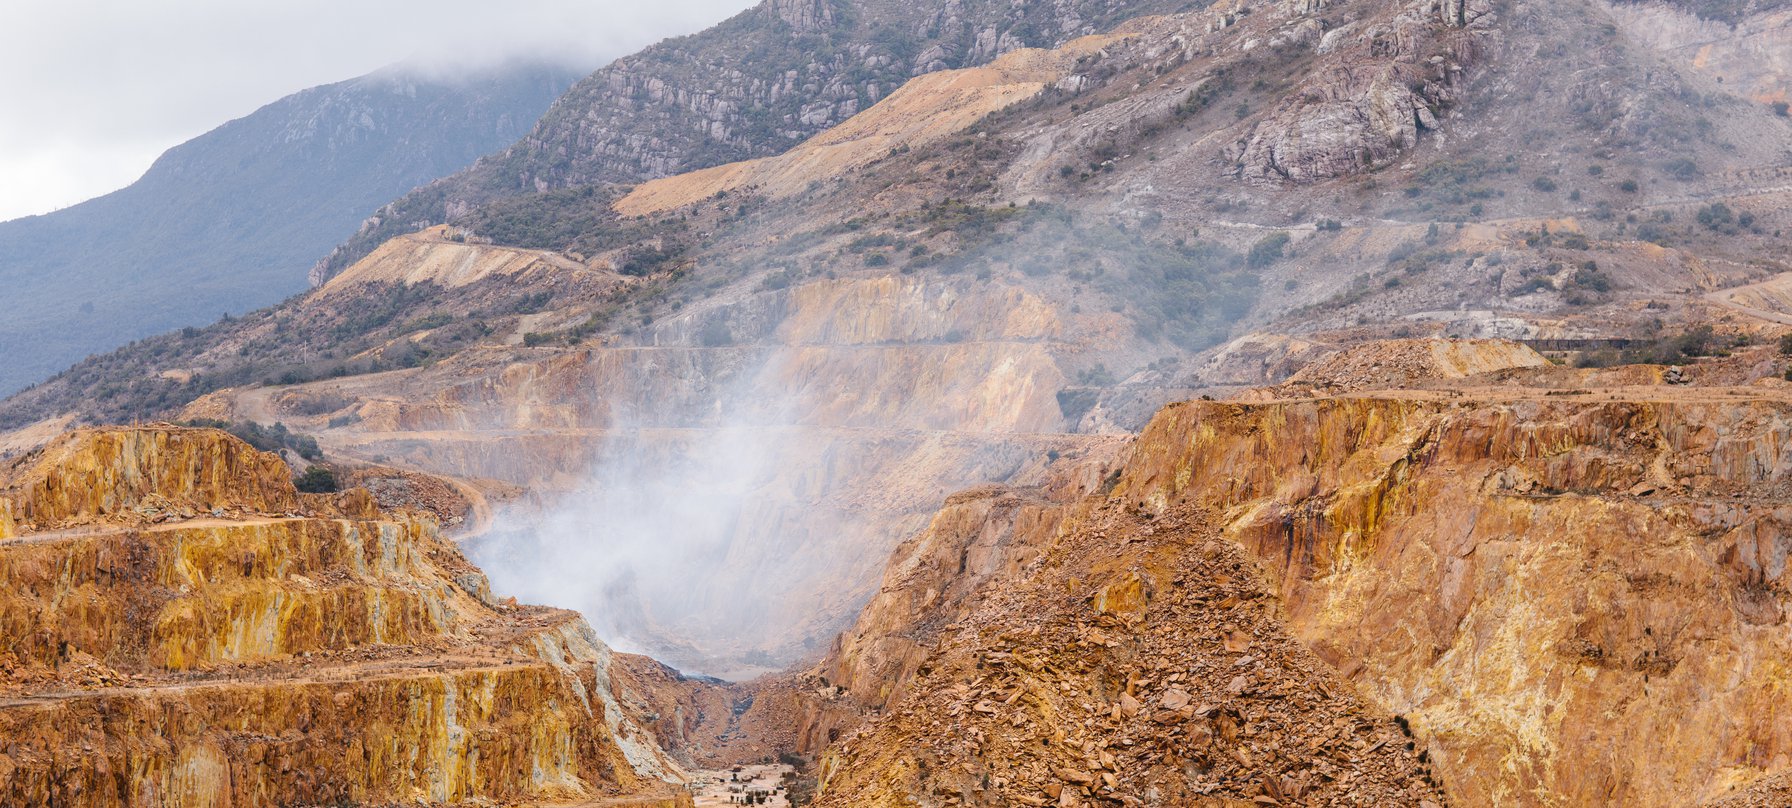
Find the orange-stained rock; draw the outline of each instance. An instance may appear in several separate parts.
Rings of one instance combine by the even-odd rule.
[[[412,803],[441,804],[481,797],[506,802],[529,800],[567,801],[649,787],[617,750],[600,717],[579,703],[578,685],[549,665],[511,663],[492,666],[378,669],[269,681],[198,683],[179,687],[113,688],[92,693],[0,701],[0,728],[10,766],[0,768],[0,803],[8,805],[131,806],[162,805],[216,805],[225,806]]]
[[[1425,762],[1416,770],[1441,785],[1449,803],[1398,777],[1400,761],[1353,757],[1361,787],[1387,789],[1389,804],[1605,806],[1777,805],[1792,764],[1792,641],[1785,630],[1792,591],[1792,513],[1782,504],[1792,482],[1792,400],[1758,389],[1653,387],[1587,391],[1517,389],[1390,393],[1254,403],[1190,402],[1165,408],[1136,441],[1129,459],[1081,501],[992,488],[953,496],[928,528],[897,550],[880,591],[818,669],[860,711],[859,728],[823,751],[820,805],[894,805],[924,796],[967,804],[1084,804],[1158,796],[1176,805],[1300,795],[1297,804],[1344,804],[1363,795],[1328,791],[1310,776],[1325,769],[1326,727],[1339,716],[1396,716]],[[1240,725],[1195,721],[1231,710]],[[1305,687],[1301,701],[1274,694]],[[1172,756],[1194,768],[1162,768]]]
[[[143,428],[110,427],[78,430],[16,460],[0,474],[0,498],[10,499],[14,520],[44,530],[105,520],[148,520],[159,516],[188,518],[215,513],[279,514],[297,511],[300,499],[292,487],[292,470],[276,456],[259,451],[216,430],[163,426]]]
[[[819,805],[831,808],[944,804],[975,806],[1046,805],[1419,805],[1444,799],[1396,721],[1367,701],[1289,634],[1246,553],[1220,536],[1209,515],[1192,508],[1152,518],[1098,497],[1061,507],[1056,530],[1030,531],[1014,515],[1029,509],[996,495],[984,506],[962,501],[947,507],[956,519],[987,517],[977,530],[952,530],[937,520],[931,542],[939,551],[957,546],[966,565],[926,571],[925,554],[909,578],[890,581],[868,612],[884,622],[861,621],[830,665],[863,691],[861,673],[902,684],[896,691],[874,693],[862,726],[827,750],[818,765]],[[998,562],[995,575],[970,572],[978,556]],[[907,587],[933,578],[956,592]]]
[[[120,671],[183,670],[376,644],[423,645],[451,635],[466,636],[486,615],[476,596],[427,559],[430,553],[453,552],[427,525],[414,522],[360,522],[293,518],[248,522],[217,520],[144,529],[120,529],[18,540],[0,550],[0,626],[12,640],[7,651],[20,663],[51,665],[73,653],[87,654]]]
[[[1345,398],[1243,405],[1195,402],[1165,408],[1142,435],[1117,493],[1132,507],[1155,513],[1196,506],[1219,514],[1226,533],[1258,558],[1283,599],[1291,630],[1391,711],[1406,715],[1455,799],[1470,804],[1688,806],[1792,764],[1792,695],[1792,639],[1786,634],[1792,521],[1783,499],[1792,469],[1792,402],[1749,391],[1678,392],[1659,387],[1622,396],[1502,392],[1498,398]]]
[[[20,534],[0,544],[0,692],[0,805],[129,806],[243,806],[580,802],[671,807],[691,804],[679,786],[684,770],[630,704],[644,701],[634,682],[613,680],[613,656],[577,614],[552,609],[498,606],[482,574],[439,536],[433,516],[380,512],[367,490],[304,496],[294,491],[288,466],[220,431],[160,427],[80,431],[14,464],[1,500],[22,514]]]

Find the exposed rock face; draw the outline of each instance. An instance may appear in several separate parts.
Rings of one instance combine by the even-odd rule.
[[[771,5],[777,16],[797,32],[809,32],[824,29],[834,22],[833,5],[827,0],[771,0]]]
[[[1015,492],[988,492],[957,497],[913,549],[905,547],[877,599],[828,663],[843,687],[882,713],[826,755],[820,766],[820,806],[903,806],[919,800],[970,805],[1440,805],[1444,800],[1394,721],[1368,704],[1279,625],[1275,606],[1244,553],[1196,512],[1145,518],[1098,498],[1052,510]]]
[[[1438,111],[1456,99],[1463,72],[1474,65],[1482,45],[1477,41],[1493,31],[1494,17],[1488,0],[1426,0],[1406,4],[1390,18],[1357,20],[1329,31],[1314,44],[1332,70],[1310,72],[1306,85],[1284,97],[1278,107],[1238,140],[1234,150],[1238,175],[1249,181],[1288,181],[1304,183],[1363,172],[1382,165],[1416,145],[1423,132],[1438,128]],[[1289,48],[1302,37],[1284,35]]]
[[[1325,803],[1340,765],[1398,792],[1402,770],[1359,756],[1325,762],[1324,729],[1338,710],[1383,710],[1401,717],[1451,801],[1471,805],[1771,805],[1784,791],[1792,738],[1777,717],[1787,709],[1788,532],[1780,503],[1791,473],[1792,400],[1740,391],[1657,388],[1620,397],[1512,390],[1493,398],[1429,393],[1238,403],[1193,402],[1167,407],[1140,436],[1129,460],[1103,482],[1032,491],[982,490],[953,497],[928,529],[897,551],[880,592],[816,672],[865,712],[863,728],[827,754],[822,804],[875,804],[923,795],[984,805],[1098,798],[1201,805],[1173,790],[1207,783],[1207,797],[1241,799],[1299,783],[1308,802]],[[1319,700],[1259,700],[1294,680]],[[1263,755],[1263,721],[1282,739],[1303,739]],[[1239,723],[1238,756],[1217,722],[1227,714]],[[1362,703],[1326,678],[1333,667],[1362,692]],[[1189,782],[1159,764],[1184,755]],[[1166,732],[1179,740],[1158,758],[1151,751]],[[1423,789],[1376,804],[1416,804]],[[1193,703],[1195,724],[1174,711]]]
[[[295,494],[285,464],[218,431],[153,427],[79,432],[15,464],[5,475],[0,504],[23,517],[18,535],[0,531],[0,629],[9,640],[0,659],[0,802],[22,806],[233,805],[569,800],[642,795],[615,804],[688,805],[669,784],[681,771],[618,697],[640,700],[612,681],[610,653],[574,613],[497,606],[478,571],[436,535],[434,520],[407,513],[379,514],[365,490],[332,497]]]
[[[1774,716],[1786,711],[1787,532],[1779,503],[1792,465],[1784,450],[1792,407],[1780,399],[1714,392],[1701,400],[1665,395],[1618,401],[1515,395],[1497,400],[1343,399],[1242,406],[1194,403],[1167,408],[1145,432],[1118,491],[1124,501],[1153,513],[1199,506],[1268,569],[1286,605],[1290,629],[1388,709],[1408,716],[1452,796],[1469,804],[1686,805],[1717,796],[1732,786],[1787,767],[1792,735]]]
[[[1022,47],[1052,47],[1073,38],[1106,30],[1122,19],[1180,7],[1168,1],[1066,0],[1013,4],[883,0],[855,3],[851,14],[836,15],[828,0],[769,0],[705,32],[664,42],[605,66],[570,89],[519,144],[462,174],[393,202],[364,224],[362,232],[318,264],[311,276],[318,284],[391,237],[415,229],[419,223],[437,223],[491,197],[603,182],[629,183],[777,153],[866,109],[913,77],[933,71],[978,65]]]
[[[1027,49],[1012,51],[983,66],[934,73],[911,80],[871,108],[781,154],[682,174],[645,183],[617,202],[615,210],[624,215],[636,216],[686,206],[720,193],[746,188],[775,199],[801,193],[812,184],[860,167],[887,156],[893,150],[923,149],[999,110],[1037,96],[1042,91],[1071,77],[1078,60],[1096,53],[1119,37],[1088,35],[1051,50]]]
[[[293,489],[289,467],[276,456],[258,451],[239,441],[220,441],[213,433],[195,430],[143,430],[110,428],[81,432],[12,462],[1,493],[26,529],[55,529],[104,520],[111,522],[149,521],[169,508],[167,516],[188,517],[222,511],[257,514],[286,513],[298,509],[299,496]]]

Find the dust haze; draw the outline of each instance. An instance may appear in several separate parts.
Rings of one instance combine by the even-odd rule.
[[[791,401],[775,395],[778,360],[760,358],[745,372],[723,386],[703,413],[608,402],[610,425],[594,454],[589,474],[570,491],[539,504],[527,502],[500,515],[500,530],[466,548],[500,592],[530,602],[579,610],[607,642],[621,651],[665,655],[684,660],[717,658],[718,631],[746,630],[762,622],[783,595],[776,569],[742,556],[751,552],[736,541],[757,502],[766,502],[779,470],[780,444],[793,433]],[[745,669],[722,662],[721,666],[694,672],[734,678],[762,672],[768,664]]]

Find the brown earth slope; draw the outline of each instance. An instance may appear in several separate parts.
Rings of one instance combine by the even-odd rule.
[[[1272,598],[1245,553],[1219,535],[1207,515],[1191,511],[1147,518],[1114,503],[1065,513],[1061,521],[1022,514],[989,528],[1014,532],[1006,562],[1017,574],[991,579],[969,609],[939,615],[931,588],[920,594],[924,647],[912,681],[847,674],[838,683],[850,689],[877,689],[901,682],[906,694],[820,762],[821,806],[875,806],[923,803],[978,805],[1441,805],[1445,800],[1403,730],[1284,630]],[[979,496],[949,505],[950,511],[977,511]],[[869,661],[862,655],[839,662],[849,668]]]
[[[1104,496],[993,491],[955,497],[928,531],[899,550],[880,592],[816,674],[842,689],[835,698],[866,711],[865,726],[822,764],[823,799],[842,805],[947,792],[967,804],[1009,804],[1044,787],[1130,804],[1180,804],[1169,789],[1204,787],[1212,796],[1283,801],[1295,789],[1323,801],[1366,743],[1340,746],[1335,716],[1395,715],[1454,804],[1692,806],[1738,791],[1728,804],[1770,804],[1792,762],[1788,712],[1788,535],[1782,503],[1792,484],[1792,400],[1770,388],[1612,387],[1598,390],[1478,388],[1470,381],[1440,392],[1377,392],[1253,403],[1193,402],[1166,407],[1142,434]],[[1368,771],[1416,776],[1420,770],[1387,760]],[[1403,781],[1370,778],[1401,793]]]

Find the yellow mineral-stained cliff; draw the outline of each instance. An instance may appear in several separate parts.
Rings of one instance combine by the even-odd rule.
[[[994,488],[960,494],[894,556],[879,592],[813,675],[835,688],[812,700],[813,710],[858,709],[863,726],[824,754],[822,805],[875,805],[926,792],[970,805],[1070,803],[1192,791],[1191,800],[1334,804],[1340,767],[1371,765],[1361,754],[1337,758],[1330,709],[1398,717],[1423,763],[1404,771],[1434,778],[1455,805],[1682,806],[1706,803],[1769,805],[1792,769],[1792,730],[1778,718],[1792,708],[1788,516],[1782,503],[1792,479],[1792,400],[1763,389],[1618,388],[1596,391],[1465,388],[1168,406],[1153,420],[1119,469],[1085,469],[1080,495]],[[1294,682],[1333,701],[1288,703],[1276,688]],[[1268,731],[1295,744],[1274,752],[1256,746]],[[1392,804],[1420,804],[1423,792],[1407,791]],[[1373,778],[1400,772],[1372,763]],[[1397,777],[1374,787],[1407,789]]]
[[[1259,561],[1282,598],[1291,630],[1388,709],[1407,716],[1453,796],[1469,805],[1690,805],[1792,764],[1792,729],[1774,718],[1792,707],[1786,634],[1788,533],[1781,503],[1791,463],[1792,402],[1747,391],[1679,391],[1657,388],[1620,394],[1531,395],[1517,392],[1490,398],[1355,398],[1239,405],[1196,402],[1167,408],[1143,434],[1118,492],[1122,500],[1149,513],[1190,505],[1212,510],[1220,527]]]
[[[48,530],[104,520],[148,521],[153,519],[229,513],[284,514],[300,507],[287,465],[276,456],[258,451],[239,441],[220,442],[214,433],[202,430],[106,428],[80,431],[13,461],[0,475],[0,499],[7,500],[17,521],[28,530]]]
[[[432,515],[379,512],[365,490],[330,496],[296,494],[286,464],[219,431],[157,426],[78,431],[14,462],[0,477],[0,513],[16,513],[0,543],[0,637],[0,804],[88,806],[239,806],[619,800],[618,805],[688,805],[677,785],[682,768],[622,700],[641,701],[611,679],[612,655],[575,613],[497,604],[480,573],[438,536]]]

